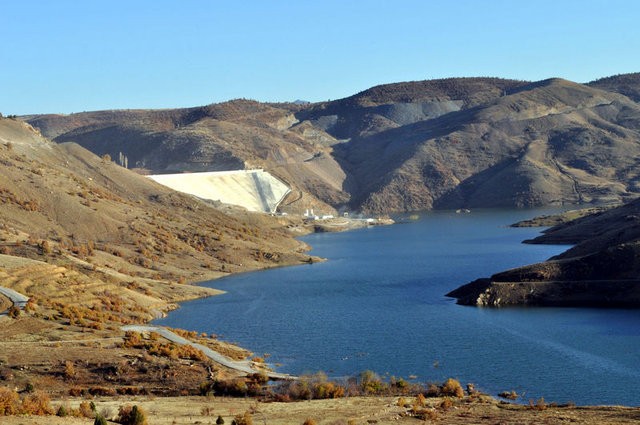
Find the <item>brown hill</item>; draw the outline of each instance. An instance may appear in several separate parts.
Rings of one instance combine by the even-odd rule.
[[[175,192],[72,143],[53,143],[43,138],[38,131],[21,121],[0,118],[0,285],[14,290],[30,298],[23,309],[14,309],[9,316],[0,314],[0,388],[4,393],[29,386],[66,397],[71,394],[191,393],[215,373],[216,379],[224,380],[246,374],[213,361],[193,347],[177,345],[153,335],[145,342],[135,339],[144,337],[125,333],[121,325],[146,322],[175,307],[177,302],[221,293],[214,289],[186,284],[238,272],[307,262],[306,246],[294,239],[275,218],[213,204]],[[250,352],[204,335],[182,332],[186,336],[232,358],[245,358]],[[0,305],[8,307],[4,296]]]
[[[287,130],[296,120],[289,108],[295,110],[298,106],[290,104],[277,107],[252,101],[238,100],[221,104],[189,109],[154,111],[105,111],[67,115],[51,115],[27,117],[28,122],[40,129],[44,135],[58,142],[73,141],[99,155],[108,154],[117,159],[125,154],[129,168],[136,168],[155,173],[234,170],[248,168],[263,168],[287,182],[293,189],[289,202],[298,201],[297,209],[314,208],[332,210],[327,204],[337,205],[349,198],[340,190],[345,176],[332,158],[330,145],[335,142],[332,137],[319,130],[302,126],[293,130]]]
[[[115,158],[126,154],[130,168],[138,167],[157,172],[218,170],[261,167],[283,179],[294,188],[282,209],[298,213],[308,207],[360,210],[377,213],[438,208],[465,208],[511,206],[533,206],[568,203],[606,203],[627,201],[638,195],[638,160],[640,152],[640,105],[620,92],[632,96],[634,75],[614,77],[584,85],[554,78],[534,83],[493,78],[459,78],[401,83],[378,86],[344,99],[316,104],[266,104],[242,100],[197,108],[157,111],[108,111],[62,115],[23,117],[55,141],[74,141],[100,155],[108,153]]]
[[[586,84],[589,86],[604,90],[622,94],[637,102],[640,102],[640,73],[633,73],[629,74],[622,74],[614,76],[602,78]]]
[[[102,159],[76,144],[67,143],[57,144],[48,141],[26,123],[10,119],[0,119],[0,253],[29,258],[75,270],[79,276],[76,281],[96,279],[113,284],[133,287],[159,304],[197,295],[207,291],[180,289],[179,282],[203,280],[234,272],[295,263],[308,259],[303,253],[305,247],[282,230],[282,226],[271,218],[236,211],[229,215],[202,201],[172,191],[146,178],[117,165],[106,158]]]
[[[636,191],[635,182],[637,178],[635,157],[638,153],[638,106],[627,98],[561,80],[550,80],[528,85],[479,106],[450,112],[435,118],[361,137],[337,147],[337,156],[347,169],[359,196],[354,196],[355,204],[372,211],[407,210],[436,207],[441,208],[515,206],[532,206],[559,203],[608,202],[627,199]]]

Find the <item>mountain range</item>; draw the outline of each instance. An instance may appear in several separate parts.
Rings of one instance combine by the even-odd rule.
[[[157,110],[126,110],[87,112],[64,115],[36,115],[20,117],[56,143],[73,141],[99,155],[109,154],[114,159],[126,158],[126,166],[142,173],[187,172],[263,168],[290,185],[293,191],[280,207],[283,212],[301,212],[308,208],[329,211],[360,211],[368,213],[386,213],[417,210],[492,207],[526,207],[548,205],[625,202],[637,197],[640,191],[639,173],[640,141],[640,74],[626,74],[580,84],[557,78],[534,82],[489,78],[455,78],[380,85],[340,100],[315,103],[262,103],[250,100],[238,100],[192,108]]]

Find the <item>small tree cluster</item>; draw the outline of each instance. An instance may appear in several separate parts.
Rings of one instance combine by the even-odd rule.
[[[5,387],[0,387],[0,416],[16,415],[20,414],[29,415],[51,415],[55,412],[50,403],[50,399],[46,394],[39,391],[27,392],[21,397],[16,391]]]

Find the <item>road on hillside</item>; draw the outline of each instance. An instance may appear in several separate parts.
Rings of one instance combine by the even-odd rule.
[[[261,373],[261,371],[252,367],[250,360],[237,361],[229,358],[201,344],[195,343],[184,338],[165,328],[153,326],[133,325],[128,325],[120,328],[125,331],[146,332],[153,332],[157,333],[168,340],[178,344],[189,345],[200,350],[213,361],[231,369],[248,374],[252,374]],[[297,378],[291,375],[272,372],[266,372],[270,379],[293,380]]]
[[[0,286],[0,295],[2,295],[10,300],[12,304],[22,309],[25,306],[29,299],[30,298],[26,296],[11,289],[4,287]]]

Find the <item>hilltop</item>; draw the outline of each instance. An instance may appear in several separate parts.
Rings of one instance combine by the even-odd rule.
[[[293,190],[280,209],[286,212],[301,212],[308,208],[325,211],[348,210],[383,213],[441,208],[518,207],[588,203],[621,203],[639,195],[637,159],[640,153],[640,106],[637,102],[638,74],[630,74],[579,84],[557,78],[535,82],[487,78],[456,78],[379,85],[344,99],[318,103],[271,104],[239,100],[193,108],[151,111],[102,111],[63,115],[41,115],[21,117],[56,142],[73,141],[98,154],[119,158],[121,153],[127,157],[129,168],[156,173],[262,168],[286,182]]]

